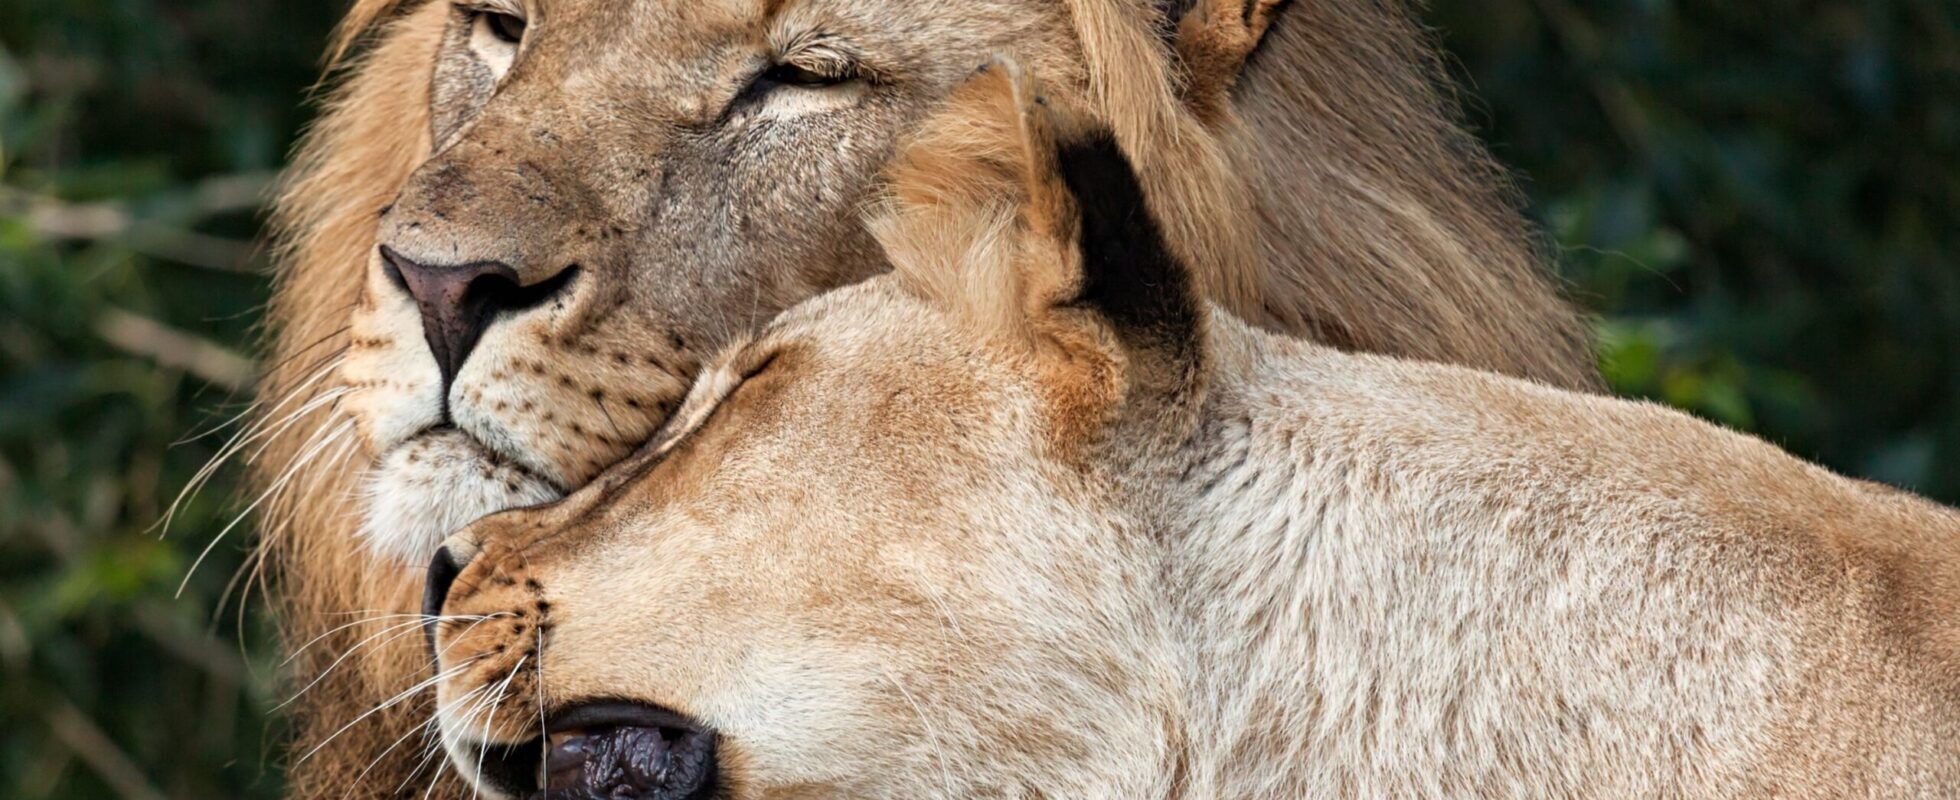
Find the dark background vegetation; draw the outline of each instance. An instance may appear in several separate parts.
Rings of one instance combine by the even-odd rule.
[[[263,192],[310,112],[303,104],[338,3],[219,0],[7,0],[0,4],[0,797],[275,797],[280,786],[273,656],[263,619],[226,587],[245,562],[246,526],[230,531],[193,574],[191,565],[241,508],[232,469],[181,510],[167,537],[159,538],[158,517],[223,438],[185,435],[220,424],[250,400],[253,329],[268,290],[257,240]],[[1427,13],[1448,46],[1472,123],[1521,178],[1578,300],[1598,314],[1604,367],[1618,391],[1662,400],[1765,437],[1839,469],[1957,501],[1960,497],[1960,0],[1699,0],[1437,0]]]

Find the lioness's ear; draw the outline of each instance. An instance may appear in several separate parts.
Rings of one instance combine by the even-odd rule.
[[[1108,129],[1098,127],[1059,145],[1053,158],[1063,187],[1076,208],[1078,229],[1073,243],[1080,273],[1073,304],[1097,311],[1131,350],[1178,350],[1197,343],[1202,308],[1187,267],[1172,253],[1149,206],[1135,171]]]
[[[886,198],[868,222],[904,284],[954,311],[985,332],[1026,338],[1031,320],[1073,290],[1073,267],[1060,243],[1073,240],[1076,219],[1072,205],[1054,169],[1057,99],[1038,94],[1031,80],[1009,59],[997,58],[980,67],[908,141],[888,169]]]
[[[1044,94],[1010,60],[996,58],[955,91],[944,109],[922,127],[889,168],[888,201],[871,223],[900,275],[910,284],[991,329],[1033,332],[1065,308],[1096,311],[1121,337],[1187,341],[1194,335],[1200,310],[1187,269],[1172,252],[1150,209],[1138,176],[1109,128],[1078,112],[1072,99]]]
[[[1108,386],[1132,408],[1180,406],[1202,374],[1201,333],[1205,314],[1188,269],[1171,250],[1151,210],[1135,169],[1109,128],[1077,112],[1071,99],[1044,94],[1009,61],[995,60],[955,92],[949,104],[900,155],[890,173],[890,203],[873,225],[902,280],[983,330],[1082,355],[1098,349],[1111,359],[1063,359],[1078,366],[1099,360],[1122,365],[1121,374],[1077,375],[1074,380]],[[1082,384],[1078,396],[1106,396]]]

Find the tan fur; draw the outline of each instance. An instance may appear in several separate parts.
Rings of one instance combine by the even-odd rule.
[[[298,157],[277,215],[282,241],[267,389],[266,448],[253,467],[266,494],[263,546],[281,580],[279,606],[296,658],[294,795],[304,797],[386,796],[427,776],[409,722],[428,708],[414,693],[363,718],[410,686],[422,667],[414,636],[388,626],[413,609],[423,560],[435,539],[482,513],[548,500],[583,484],[659,429],[706,356],[799,299],[884,269],[879,249],[856,220],[894,139],[992,52],[1008,51],[1059,98],[1110,124],[1139,161],[1180,254],[1207,267],[1200,280],[1214,297],[1258,324],[1355,348],[1463,362],[1570,386],[1594,385],[1580,324],[1553,290],[1507,188],[1436,90],[1434,54],[1403,7],[1360,0],[1294,4],[1273,26],[1242,77],[1233,72],[1264,25],[1215,31],[1203,21],[1253,21],[1244,3],[1225,0],[1185,16],[1177,48],[1157,35],[1171,27],[1143,0],[968,0],[957,5],[808,1],[781,3],[564,0],[483,5],[539,14],[522,50],[502,67],[439,1],[358,0],[341,27],[325,110]],[[777,41],[808,24],[838,24],[849,40],[913,30],[917,39],[871,42],[866,70],[897,86],[888,116],[831,125],[849,99],[816,95],[753,112],[830,136],[778,161],[674,155],[679,131],[707,124],[748,63],[713,50],[714,43]],[[428,258],[508,260],[531,282],[577,261],[584,271],[557,308],[512,315],[489,331],[446,398],[409,304],[376,268],[378,243]],[[432,431],[445,401],[461,431]],[[718,236],[740,221],[755,228],[745,237]]]
[[[1127,334],[1113,316],[1040,287],[1087,286],[1085,260],[1031,257],[1075,246],[1068,227],[1001,223],[999,202],[945,206],[945,149],[900,157],[892,222],[878,226],[896,271],[807,301],[713,364],[659,443],[558,505],[495,515],[450,540],[468,560],[437,637],[445,705],[489,689],[483,708],[438,713],[455,770],[471,776],[479,745],[537,738],[539,715],[595,699],[632,699],[685,713],[720,731],[727,798],[906,797],[1234,798],[1239,797],[1951,797],[1960,773],[1960,512],[1828,473],[1757,441],[1669,410],[1443,365],[1348,353],[1258,330],[1193,299],[1198,351]],[[981,186],[1018,173],[1003,202],[1021,204],[1055,189],[1044,124],[1016,124],[1030,94],[1002,69],[961,90],[947,114],[1009,114],[994,124],[951,118]],[[1089,449],[1059,454],[1052,432],[1089,405],[1104,412]],[[1177,382],[1145,382],[1155,365],[1192,356],[1201,363]],[[1191,413],[1137,417],[1138,405],[1175,405]],[[1000,246],[971,247],[962,234],[1006,238]],[[1091,376],[1122,364],[1115,382]]]

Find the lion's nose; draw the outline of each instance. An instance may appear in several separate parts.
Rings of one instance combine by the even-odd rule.
[[[446,391],[487,328],[500,313],[534,307],[563,289],[578,271],[576,266],[569,266],[549,278],[528,286],[522,284],[517,269],[498,261],[480,261],[451,265],[437,265],[418,262],[385,245],[380,247],[383,269],[392,282],[410,295],[418,305],[426,341],[437,362]]]

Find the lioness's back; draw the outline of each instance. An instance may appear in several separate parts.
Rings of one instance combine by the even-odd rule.
[[[1383,585],[1354,584],[1341,609],[1310,624],[1320,635],[1318,659],[1399,662],[1367,690],[1412,709],[1475,707],[1480,696],[1503,713],[1482,719],[1462,709],[1452,730],[1403,723],[1410,741],[1441,741],[1461,733],[1508,754],[1519,774],[1546,776],[1537,791],[1844,796],[1938,796],[1960,788],[1960,514],[1908,494],[1837,476],[1761,442],[1652,404],[1579,394],[1449,366],[1352,355],[1261,336],[1265,344],[1246,354],[1244,384],[1227,391],[1251,407],[1285,407],[1285,420],[1263,423],[1268,458],[1292,458],[1330,560]]]

